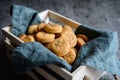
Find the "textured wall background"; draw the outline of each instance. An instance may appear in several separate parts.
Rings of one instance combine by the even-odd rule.
[[[4,76],[11,76],[13,75],[10,75],[11,71],[10,62],[9,64],[5,58],[5,54],[6,50],[5,49],[3,39],[4,41],[4,37],[1,31],[1,28],[7,25],[10,25],[11,23],[11,17],[9,13],[10,11],[10,6],[14,3],[22,5],[27,6],[36,10],[41,11],[46,9],[50,9],[59,13],[65,16],[83,24],[90,25],[88,26],[93,26],[97,28],[106,30],[117,31],[118,33],[118,38],[120,38],[120,4],[120,0],[0,0],[0,68],[0,74],[2,73],[3,76],[1,76],[0,77],[2,77],[5,79],[10,79],[8,78],[10,77],[6,78]],[[120,50],[120,46],[118,52],[118,54]],[[119,41],[119,46],[120,44],[120,39]]]

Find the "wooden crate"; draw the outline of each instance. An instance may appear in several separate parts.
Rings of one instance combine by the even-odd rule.
[[[53,64],[49,64],[51,65],[47,65],[43,67],[40,67],[38,66],[33,69],[35,71],[39,74],[45,77],[46,79],[51,80],[57,80],[55,79],[63,80],[61,79],[70,80],[83,80],[83,79],[86,75],[89,79],[90,80],[97,80],[106,72],[98,70],[97,70],[93,68],[86,66],[80,66],[74,71],[72,73],[63,68],[60,67]],[[51,22],[55,22],[53,21],[69,25],[74,29],[75,29],[80,25],[82,24],[79,23],[74,21],[59,14],[53,11],[49,10],[46,10],[39,13],[39,15],[40,19],[46,23]],[[17,46],[22,43],[24,43],[23,41],[18,38],[18,37],[11,33],[11,26],[7,26],[3,28],[2,27],[3,34],[4,34],[6,38],[5,42],[8,54],[7,52],[7,55],[9,59],[12,59],[11,55],[11,51]],[[31,71],[27,71],[26,73],[30,75],[34,80],[39,80],[39,78]],[[54,75],[52,74],[51,73],[51,72],[55,74]],[[57,77],[54,76],[58,75],[57,76]]]

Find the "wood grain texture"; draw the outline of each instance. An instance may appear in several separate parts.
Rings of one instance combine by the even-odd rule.
[[[9,13],[10,13],[10,7],[13,3],[18,4],[32,8],[38,11],[42,11],[46,9],[50,9],[67,17],[81,23],[89,26],[93,26],[94,27],[102,30],[106,30],[117,31],[118,33],[119,43],[118,45],[120,46],[120,14],[120,0],[0,0],[0,59],[5,56],[5,52],[6,52],[3,41],[4,39],[4,37],[1,31],[1,28],[7,25],[10,25],[11,23],[11,17]],[[120,47],[119,46],[118,52],[120,57]],[[8,64],[4,62],[3,62],[1,63]]]

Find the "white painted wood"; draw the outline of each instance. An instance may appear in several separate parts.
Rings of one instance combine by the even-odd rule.
[[[6,47],[8,51],[12,51],[14,49],[14,45],[13,47],[8,40],[4,40],[5,44],[5,48]]]
[[[8,40],[3,41],[5,42],[5,46],[7,50],[6,53],[7,58],[10,60],[12,60],[12,55],[10,53],[14,48],[8,41]]]
[[[46,10],[44,11],[43,11],[38,14],[41,20],[45,22],[46,23],[50,22],[49,21],[48,11],[50,10]]]
[[[88,76],[86,75],[85,66],[83,66],[82,69],[77,70],[77,72],[73,72],[75,73],[71,75],[73,75],[73,79],[71,80],[83,80],[83,79],[85,75]],[[80,68],[80,67],[79,66],[79,68]],[[92,80],[92,79],[91,78],[91,80]]]
[[[22,43],[25,43],[16,36],[10,32],[11,27],[9,26],[7,26],[3,28],[2,27],[2,31],[6,38],[7,37],[10,41],[12,43],[16,43],[14,44],[18,45]]]
[[[65,24],[69,25],[74,28],[77,28],[80,24],[81,26],[81,24],[68,18],[57,13],[51,10],[46,10],[44,11],[43,11],[38,14],[41,20],[46,22],[47,24],[49,22],[49,18],[56,19],[54,20],[59,21]]]
[[[65,70],[63,70],[65,71],[61,70],[61,68],[53,64],[51,64],[46,66],[58,74],[66,80],[71,80],[72,78],[72,77],[71,73]]]
[[[120,80],[120,77],[119,76],[115,76],[116,78],[116,80]]]
[[[98,70],[90,67],[86,66],[85,71],[86,75],[92,80],[99,80],[101,76],[103,76],[105,72],[105,71]],[[94,76],[94,77],[93,78],[93,76]]]
[[[72,27],[77,28],[80,24],[81,26],[81,24],[68,18],[57,13],[51,10],[50,9],[48,13],[49,17],[61,22],[71,26]]]
[[[86,66],[81,66],[76,69],[78,70],[74,70],[76,71],[72,73],[72,78],[73,76],[72,80],[83,80],[84,76],[86,75],[86,71],[85,70]]]

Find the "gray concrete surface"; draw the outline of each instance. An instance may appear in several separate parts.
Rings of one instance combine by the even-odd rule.
[[[120,38],[120,31],[119,33],[120,27],[120,0],[0,0],[0,68],[0,80],[2,76],[3,80],[11,78],[12,74],[10,76],[11,71],[10,62],[9,64],[5,58],[5,54],[6,50],[5,49],[3,39],[4,41],[4,37],[1,31],[1,28],[7,25],[10,25],[11,23],[11,17],[9,13],[10,12],[10,8],[11,4],[15,3],[18,4],[26,6],[34,9],[38,11],[42,11],[46,9],[50,9],[59,13],[63,15],[76,21],[86,25],[93,26],[99,29],[106,30],[117,31],[118,33],[118,38]],[[118,52],[119,54],[120,48],[120,47],[119,47]],[[119,44],[117,45],[120,45],[120,41],[119,39]]]

